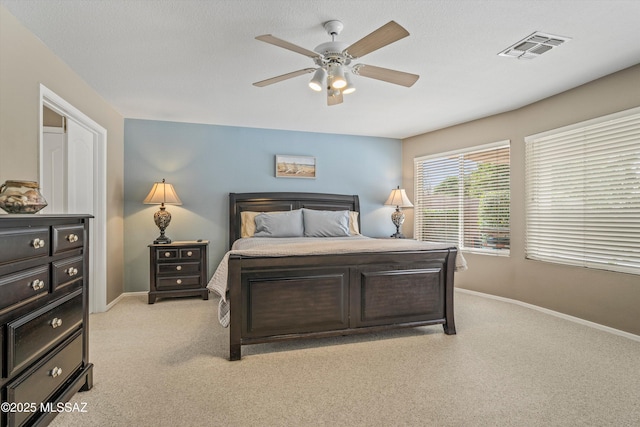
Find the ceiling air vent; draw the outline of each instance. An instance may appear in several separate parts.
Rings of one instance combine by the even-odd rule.
[[[520,59],[533,59],[552,49],[561,45],[571,40],[569,37],[558,36],[540,32],[536,32],[519,41],[498,54],[500,56],[510,57]]]

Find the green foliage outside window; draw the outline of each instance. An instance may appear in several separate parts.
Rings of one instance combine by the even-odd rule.
[[[508,248],[510,243],[509,231],[510,211],[509,164],[478,163],[474,170],[464,176],[462,186],[464,193],[463,205],[471,212],[477,206],[477,215],[466,211],[464,216],[469,222],[464,225],[466,229],[478,229],[480,234],[480,241],[473,241],[472,233],[466,236],[465,247],[487,247],[499,249]],[[429,208],[424,211],[424,219],[425,229],[430,231],[427,240],[435,240],[457,242],[459,234],[460,210],[455,208],[449,208],[435,209]],[[458,199],[460,191],[460,184],[458,176],[450,176],[445,179],[433,189],[433,195],[446,196]]]

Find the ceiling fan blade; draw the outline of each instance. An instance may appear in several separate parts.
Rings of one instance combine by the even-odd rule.
[[[328,107],[329,106],[340,104],[343,102],[343,96],[341,92],[337,90],[335,94],[331,94],[331,90],[328,90],[327,103]]]
[[[361,76],[375,79],[403,86],[410,87],[419,79],[419,75],[399,71],[363,64],[357,64],[353,69],[354,73]]]
[[[358,58],[374,51],[403,38],[409,36],[409,32],[394,21],[390,21],[390,22],[379,28],[363,38],[349,46],[344,51],[354,58]]]
[[[312,73],[317,69],[311,68],[306,68],[296,71],[292,72],[271,78],[257,82],[253,83],[254,86],[261,87],[267,86],[275,83],[305,74]]]
[[[313,58],[321,56],[318,53],[301,47],[294,44],[278,38],[270,34],[258,36],[254,38],[256,39],[288,50]]]

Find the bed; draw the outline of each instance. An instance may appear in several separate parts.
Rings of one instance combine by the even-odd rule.
[[[358,334],[396,328],[442,324],[445,334],[455,334],[454,309],[454,271],[466,268],[462,255],[452,245],[420,242],[408,239],[373,239],[360,235],[359,199],[357,195],[282,192],[270,193],[229,193],[229,248],[208,285],[209,289],[220,295],[219,321],[230,328],[230,360],[240,360],[243,345],[294,339]],[[344,215],[348,216],[348,236],[298,237],[264,235],[256,230],[265,230],[263,221],[276,219],[281,222],[285,215],[298,222],[298,212],[304,215],[304,233],[318,225],[310,220],[339,217],[340,227],[344,227]],[[254,226],[262,220],[256,229],[247,231],[248,224]]]

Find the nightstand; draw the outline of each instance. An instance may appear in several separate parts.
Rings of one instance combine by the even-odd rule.
[[[150,290],[148,296],[148,303],[153,304],[158,297],[202,296],[204,300],[208,300],[207,279],[208,275],[207,258],[208,241],[175,241],[169,244],[150,244]]]

